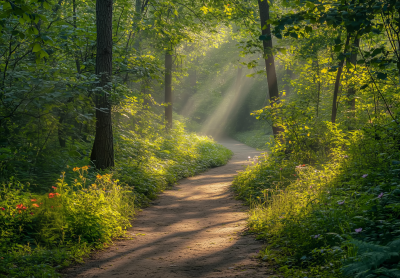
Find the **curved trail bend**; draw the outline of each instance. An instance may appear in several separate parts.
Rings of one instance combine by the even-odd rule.
[[[114,246],[97,254],[85,264],[67,270],[67,277],[133,277],[140,278],[144,277],[155,278],[224,277],[242,277],[253,278],[269,276],[273,272],[263,263],[259,263],[254,257],[262,247],[261,243],[254,240],[253,236],[241,235],[246,226],[246,209],[241,202],[234,199],[230,186],[234,176],[238,171],[243,170],[243,165],[248,164],[248,156],[253,157],[260,154],[256,150],[231,139],[227,139],[219,142],[234,152],[232,159],[224,166],[211,169],[202,174],[179,181],[177,185],[161,194],[151,207],[144,209],[133,222],[133,227],[127,232],[135,239],[117,242]]]

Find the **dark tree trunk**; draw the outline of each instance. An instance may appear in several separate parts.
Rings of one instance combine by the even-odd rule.
[[[265,58],[266,70],[268,86],[270,105],[272,106],[279,101],[279,95],[277,79],[274,61],[274,57],[272,53],[272,41],[270,24],[267,24],[267,20],[269,19],[269,5],[267,0],[258,0],[260,16],[262,35],[266,35],[267,39],[263,41],[264,54]],[[283,130],[278,127],[273,123],[272,127],[274,136],[275,137]]]
[[[348,91],[349,104],[351,112],[351,116],[354,117],[355,115],[355,93],[356,93],[354,84],[350,84]],[[357,60],[357,56],[359,44],[359,37],[358,39],[356,35],[353,45],[352,49],[352,53],[350,57],[349,62],[355,66],[356,66]]]
[[[165,105],[166,103],[165,110],[165,114],[166,126],[167,130],[172,128],[172,100],[173,102],[172,95],[172,63],[173,65],[171,51],[167,50],[165,54]]]
[[[344,60],[341,60],[339,63],[336,77],[334,90],[333,95],[332,111],[331,120],[332,123],[335,123],[337,114],[337,99],[340,86],[340,82],[341,76],[343,70]],[[344,53],[346,53],[346,49],[348,48],[350,36],[348,33],[347,36],[345,46]]]
[[[114,160],[113,137],[112,128],[111,105],[109,98],[110,85],[112,72],[112,22],[113,0],[96,0],[96,15],[97,37],[96,73],[99,79],[99,87],[103,89],[101,91],[97,91],[95,96],[96,108],[96,132],[95,139],[91,155],[91,159],[95,164],[98,169],[105,169],[114,166]]]
[[[135,7],[135,11],[136,13],[134,19],[134,24],[135,24],[137,29],[136,32],[134,45],[134,49],[135,49],[138,56],[140,53],[140,42],[141,40],[139,27],[139,23],[141,19],[142,7],[142,1],[140,0],[136,0]]]
[[[59,119],[58,134],[58,138],[60,146],[60,147],[65,148],[66,146],[65,134],[63,126],[63,123],[65,118],[65,114],[63,113],[62,112]]]

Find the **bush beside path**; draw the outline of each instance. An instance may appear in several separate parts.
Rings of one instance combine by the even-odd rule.
[[[243,170],[243,165],[250,164],[248,156],[253,157],[260,154],[256,150],[236,141],[227,139],[220,142],[235,153],[232,159],[224,166],[212,169],[200,175],[183,179],[171,190],[166,191],[154,202],[152,206],[139,213],[127,234],[133,239],[120,241],[107,250],[95,254],[86,264],[77,266],[66,271],[67,277],[146,277],[161,277],[165,278],[174,277],[264,277],[273,272],[266,263],[259,263],[257,256],[263,244],[250,235],[242,235],[246,227],[247,214],[246,209],[240,201],[235,200],[231,187],[232,180],[238,171]]]

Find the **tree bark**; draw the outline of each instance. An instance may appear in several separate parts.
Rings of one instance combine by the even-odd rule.
[[[277,79],[274,60],[274,57],[272,53],[272,41],[270,24],[267,24],[267,20],[269,19],[269,5],[267,0],[258,0],[260,16],[262,35],[264,35],[268,38],[265,40],[263,40],[263,44],[265,60],[267,78],[269,95],[270,105],[272,106],[279,101],[279,95]],[[282,130],[281,128],[272,123],[273,134],[275,138]]]
[[[166,103],[165,110],[166,130],[172,129],[172,106],[173,102],[172,95],[172,63],[173,65],[171,51],[167,50],[165,54],[165,105]]]
[[[356,109],[355,102],[355,88],[354,84],[350,84],[350,86],[348,90],[348,94],[350,110],[352,111],[351,116],[354,117],[355,115],[355,107]],[[354,66],[356,66],[357,62],[357,56],[359,44],[360,39],[356,36],[354,39],[353,47],[351,53],[352,51],[349,61]]]
[[[339,63],[336,77],[334,90],[333,95],[332,111],[331,118],[331,122],[334,123],[335,123],[337,114],[337,99],[340,86],[340,82],[341,76],[343,70],[344,60],[341,60]],[[348,33],[347,36],[345,46],[344,53],[346,53],[346,49],[348,48],[350,36]]]
[[[99,87],[103,89],[101,91],[97,91],[95,96],[96,110],[96,132],[95,139],[91,155],[91,160],[94,161],[95,165],[98,169],[105,169],[114,166],[114,160],[113,137],[112,128],[111,105],[109,94],[112,85],[110,85],[112,72],[112,22],[113,0],[97,0],[96,5],[97,46],[96,65],[96,74],[99,79]]]

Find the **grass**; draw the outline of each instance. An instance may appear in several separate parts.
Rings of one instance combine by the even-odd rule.
[[[268,242],[267,248],[260,253],[260,258],[277,265],[284,277],[400,277],[400,259],[398,252],[400,233],[400,175],[400,153],[398,147],[397,126],[386,129],[377,137],[367,129],[347,132],[335,126],[327,126],[322,139],[306,135],[304,140],[318,142],[310,145],[295,141],[274,146],[269,157],[255,165],[249,167],[235,178],[234,187],[239,197],[252,206],[248,221],[249,230]],[[310,134],[316,133],[313,129]]]
[[[266,135],[264,130],[249,130],[251,131],[246,131],[233,134],[232,137],[237,140],[251,147],[261,150],[267,150],[269,149],[267,143],[274,137],[271,135],[267,134]]]

